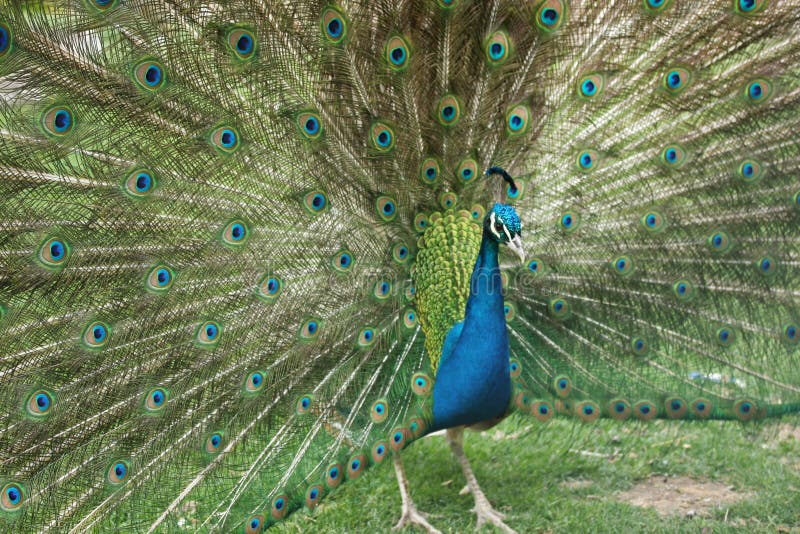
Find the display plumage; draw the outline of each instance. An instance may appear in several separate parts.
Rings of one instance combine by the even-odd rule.
[[[724,0],[692,3],[680,0],[342,2],[67,0],[0,3],[0,483],[0,523],[15,531],[174,530],[191,502],[192,529],[257,532],[300,508],[312,509],[334,488],[386,459],[412,442],[435,428],[490,423],[514,409],[542,422],[557,414],[583,419],[760,419],[800,411],[800,0]],[[457,428],[448,432],[459,461],[468,469]],[[522,231],[528,253],[521,264],[503,243],[519,252]],[[495,511],[483,517],[503,528]]]

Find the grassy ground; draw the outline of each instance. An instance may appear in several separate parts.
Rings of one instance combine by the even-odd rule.
[[[466,450],[483,489],[496,508],[507,514],[507,524],[519,532],[704,532],[800,532],[800,419],[795,418],[764,427],[715,422],[674,424],[666,422],[621,425],[608,421],[589,426],[554,420],[544,425],[512,419],[483,434],[467,433]],[[390,460],[372,469],[359,481],[345,484],[311,515],[302,510],[274,529],[279,532],[388,532],[399,517],[400,500]],[[476,527],[471,495],[458,495],[465,483],[459,467],[442,437],[432,436],[414,444],[402,454],[416,504],[442,532],[472,532]],[[655,480],[663,486],[664,478],[675,495],[675,515],[661,515],[652,508],[635,506],[623,501],[637,495],[645,501],[657,498],[649,482]],[[700,497],[686,497],[686,482],[697,483]],[[717,489],[738,501],[717,506]],[[686,499],[695,516],[687,517],[687,507]],[[682,481],[683,486],[675,487],[668,481]],[[703,487],[708,480],[720,483]],[[671,506],[668,492],[665,506]]]

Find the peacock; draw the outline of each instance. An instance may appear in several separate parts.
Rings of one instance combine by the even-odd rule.
[[[350,484],[382,461],[394,463],[403,502],[400,523],[438,532],[412,501],[400,451],[429,433],[444,431],[475,499],[477,523],[513,532],[480,488],[463,450],[464,430],[486,430],[512,413],[537,425],[559,416],[590,424],[601,417],[632,426],[655,418],[685,420],[761,421],[800,410],[800,0],[528,0],[299,0],[27,0],[0,2],[0,524],[4,532],[168,532],[191,531],[258,533],[293,513],[309,513],[344,483]]]

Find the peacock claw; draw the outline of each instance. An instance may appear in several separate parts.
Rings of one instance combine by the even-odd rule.
[[[419,512],[415,506],[412,505],[408,506],[403,506],[403,511],[400,519],[393,528],[393,530],[399,530],[408,526],[416,526],[424,530],[430,534],[443,534],[439,530],[434,527],[427,521],[426,514]]]
[[[493,525],[502,531],[508,534],[517,534],[516,531],[511,528],[504,523],[505,516],[506,515],[494,509],[485,497],[482,499],[476,499],[476,505],[473,510],[477,516],[477,523],[476,527],[479,531],[484,525],[488,523]]]

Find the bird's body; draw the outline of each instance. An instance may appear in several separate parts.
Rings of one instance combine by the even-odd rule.
[[[484,235],[470,280],[469,295],[465,310],[465,319],[452,327],[446,337],[436,375],[432,398],[433,410],[433,427],[438,429],[474,424],[501,416],[507,410],[511,393],[511,386],[508,368],[509,357],[501,279],[498,261],[499,243]]]
[[[756,420],[800,411],[800,31],[800,0],[429,1],[309,1],[43,0],[0,4],[0,531],[175,531],[188,523],[193,530],[257,532],[295,511],[311,509],[343,483],[393,455],[404,498],[404,520],[432,529],[410,502],[399,453],[431,430],[445,428],[483,520],[507,529],[478,486],[460,444],[463,426],[485,427],[514,410],[543,422],[556,414],[585,420],[715,419]]]

